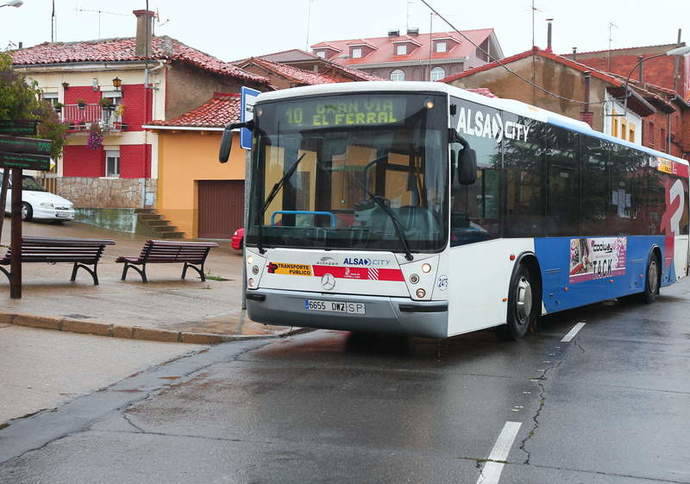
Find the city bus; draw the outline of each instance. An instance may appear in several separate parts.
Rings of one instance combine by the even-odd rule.
[[[252,129],[251,169],[248,178],[248,222],[245,228],[246,299],[249,318],[261,323],[368,332],[388,332],[442,338],[493,327],[512,340],[524,336],[540,316],[632,294],[650,304],[663,288],[688,275],[688,161],[594,131],[588,124],[513,100],[488,97],[441,83],[386,81],[309,86],[264,93],[258,96],[251,121],[225,127],[219,158],[227,161],[234,129]]]

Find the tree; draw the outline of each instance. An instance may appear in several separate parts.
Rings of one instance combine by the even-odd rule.
[[[12,67],[12,58],[8,53],[0,52],[0,120],[39,120],[38,131],[38,136],[52,141],[51,158],[56,159],[61,156],[67,127],[61,122],[50,103],[40,100],[40,92],[35,82],[28,83],[24,76],[14,71]],[[4,170],[2,181],[2,187],[0,191],[0,206],[4,213],[9,175],[9,170]],[[0,217],[0,233],[1,233],[4,217]]]

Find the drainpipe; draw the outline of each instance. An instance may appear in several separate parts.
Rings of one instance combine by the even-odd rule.
[[[643,62],[645,58],[643,55],[638,56],[639,74],[639,82],[641,87],[644,87],[643,82],[644,84],[644,62]]]

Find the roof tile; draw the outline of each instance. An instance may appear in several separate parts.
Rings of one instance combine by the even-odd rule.
[[[214,128],[224,127],[230,123],[239,122],[240,118],[240,95],[235,93],[215,93],[213,98],[204,104],[174,119],[163,121],[154,121],[148,124],[155,126]]]
[[[23,49],[10,52],[14,65],[32,65],[61,64],[83,62],[118,62],[137,61],[146,59],[135,54],[135,38],[116,38],[102,40],[52,43],[47,42]],[[148,59],[161,60],[169,60],[183,62],[214,73],[243,80],[266,84],[268,79],[245,71],[229,62],[225,62],[191,47],[177,40],[167,36],[153,37],[152,44],[152,54]]]

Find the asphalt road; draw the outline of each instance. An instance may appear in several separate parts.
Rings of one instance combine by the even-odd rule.
[[[0,482],[138,482],[350,482],[617,483],[690,482],[690,283],[686,281],[666,290],[655,305],[610,302],[544,319],[540,332],[516,343],[501,342],[488,330],[442,342],[351,335],[342,332],[320,331],[271,342],[230,343],[153,368],[102,391],[76,399],[55,411],[38,414],[0,430]]]

